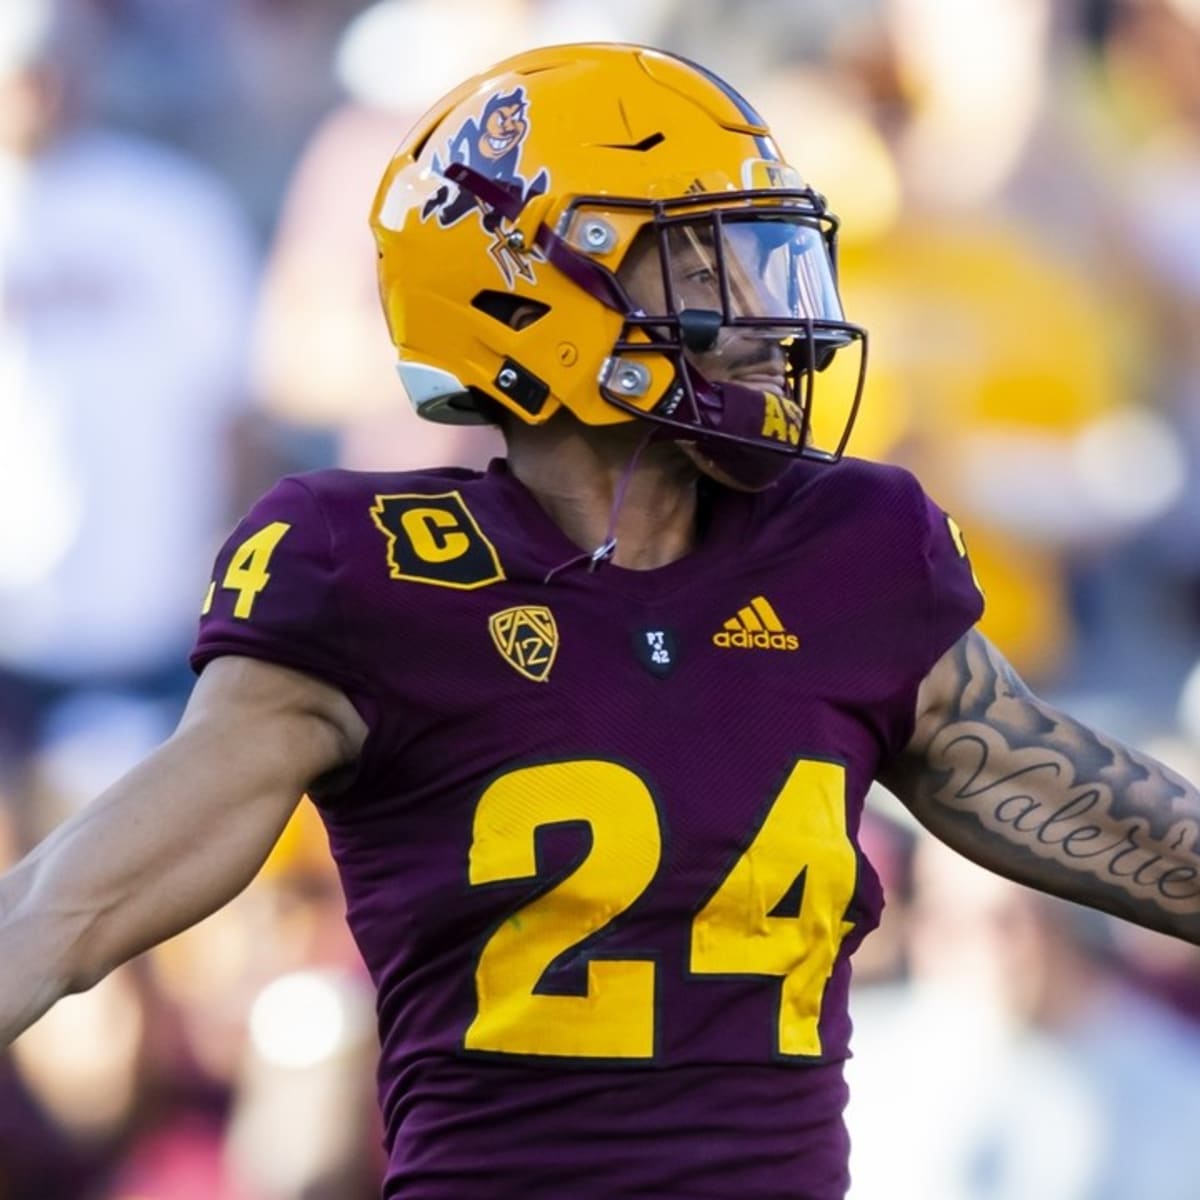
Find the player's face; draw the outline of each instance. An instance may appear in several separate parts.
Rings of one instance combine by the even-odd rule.
[[[797,330],[793,322],[809,317],[842,317],[821,233],[812,226],[786,219],[726,220],[718,230],[705,218],[668,226],[665,237],[665,264],[661,261],[660,240],[654,231],[647,229],[636,239],[619,273],[632,299],[649,315],[697,311],[720,316],[722,323],[710,348],[688,350],[688,357],[705,376],[715,382],[732,381],[783,396],[787,390],[783,341]],[[725,322],[749,317],[762,323],[754,328]]]
[[[620,276],[631,298],[647,315],[671,312],[666,296],[669,284],[674,311],[695,310],[720,313],[722,306],[712,227],[681,225],[670,228],[667,235],[668,261],[664,272],[658,237],[647,230],[635,241],[620,270]],[[784,354],[778,342],[751,335],[746,331],[722,325],[711,350],[688,350],[688,356],[706,377],[716,382],[737,381],[782,395],[786,386]],[[746,279],[735,285],[731,279],[731,300],[734,306],[746,305]]]

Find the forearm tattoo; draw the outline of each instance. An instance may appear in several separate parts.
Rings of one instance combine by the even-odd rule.
[[[934,832],[985,866],[1030,885],[1115,913],[1148,926],[1200,942],[1200,796],[1196,788],[1158,762],[1040,702],[986,640],[972,632],[953,649],[953,699],[920,721],[908,767],[898,773],[902,797]]]

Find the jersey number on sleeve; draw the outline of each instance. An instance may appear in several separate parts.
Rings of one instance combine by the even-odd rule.
[[[237,592],[232,614],[235,618],[248,619],[251,615],[255,599],[268,583],[270,576],[267,569],[271,556],[284,536],[292,528],[289,523],[275,521],[259,530],[241,543],[231,557],[221,584],[221,588]],[[206,615],[211,610],[217,586],[215,581],[210,585],[201,614]]]
[[[535,832],[539,827],[569,822],[587,824],[592,845],[581,865],[506,919],[487,939],[476,969],[477,1013],[465,1036],[466,1049],[499,1053],[642,1060],[655,1054],[655,962],[651,959],[588,958],[586,995],[578,996],[539,994],[538,982],[558,958],[626,911],[652,883],[661,859],[662,841],[657,808],[647,784],[629,768],[602,759],[525,766],[499,778],[486,789],[477,807],[469,863],[469,881],[475,885],[537,876]],[[782,1055],[813,1056],[822,1053],[818,1028],[824,989],[850,924],[844,918],[856,884],[857,858],[846,832],[844,768],[838,763],[802,759],[796,763],[752,840],[692,920],[690,970],[694,976],[756,976],[779,981],[777,1050]]]

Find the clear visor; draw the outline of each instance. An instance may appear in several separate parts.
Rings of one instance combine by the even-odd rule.
[[[709,216],[689,222],[673,222],[665,229],[667,260],[666,270],[674,312],[697,309],[721,312],[727,325],[743,321],[844,321],[825,238],[816,224],[801,217],[771,216],[724,216],[718,221]]]

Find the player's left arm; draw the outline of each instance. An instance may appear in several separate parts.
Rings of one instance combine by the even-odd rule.
[[[982,866],[1021,883],[1100,909],[1148,927],[1200,944],[1200,790],[1160,763],[1036,698],[1001,655],[982,635],[972,630],[943,655],[919,688],[914,734],[903,752],[880,777],[931,833]]]

